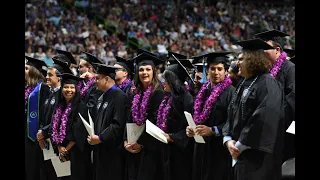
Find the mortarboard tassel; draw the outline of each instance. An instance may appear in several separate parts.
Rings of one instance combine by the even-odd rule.
[[[203,57],[202,63],[203,61],[203,66],[202,75],[202,79],[200,81],[201,84],[203,84],[207,81],[206,76],[206,70],[204,58]]]

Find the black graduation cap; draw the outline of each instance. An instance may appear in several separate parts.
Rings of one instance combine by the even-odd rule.
[[[138,55],[144,53],[154,56],[156,56],[156,55],[146,50],[139,48],[138,47],[137,52]]]
[[[121,57],[117,56],[115,56],[116,60],[118,61],[115,63],[121,65],[125,70],[126,68],[126,70],[129,74],[132,73],[133,73],[134,69],[134,63],[133,61],[129,59],[127,60]]]
[[[273,29],[275,30],[272,30],[260,33],[255,34],[255,37],[258,38],[263,39],[261,40],[267,41],[271,40],[277,43],[282,47],[284,46],[284,40],[283,38],[287,36],[291,36],[290,35],[280,31]]]
[[[69,67],[68,63],[60,60],[54,57],[51,59],[55,62],[54,63],[53,67],[59,71],[61,73],[66,73],[73,74],[70,68]]]
[[[204,66],[204,68],[207,66],[207,63],[196,63],[196,64],[194,64],[196,66],[197,72],[202,72],[203,71],[203,66]],[[204,65],[203,65],[204,64]]]
[[[153,55],[147,53],[143,53],[133,58],[133,59],[138,66],[145,65],[157,66],[158,65],[162,63],[164,63],[164,61]]]
[[[214,63],[225,63],[227,62],[227,58],[226,55],[234,52],[224,51],[220,51],[222,52],[214,52],[198,56],[190,57],[193,59],[192,63],[194,64],[198,63],[202,63],[203,65],[203,59],[206,63],[207,62],[208,65]]]
[[[85,79],[79,77],[72,74],[66,73],[64,73],[60,75],[60,76],[62,80],[60,81],[64,84],[78,84],[79,80],[80,81]]]
[[[263,50],[273,49],[275,48],[271,46],[262,40],[260,39],[253,39],[249,40],[239,41],[236,43],[239,44],[243,49],[244,50],[248,50],[252,51]]]
[[[168,58],[172,57],[172,55],[173,55],[180,60],[183,59],[187,59],[187,57],[188,56],[184,55],[170,51],[168,51]]]
[[[96,69],[96,67],[97,69],[96,64],[102,64],[103,62],[98,59],[98,58],[91,54],[87,52],[83,52],[85,55],[86,53],[86,59],[84,59]]]
[[[63,55],[67,58],[68,62],[67,62],[69,65],[70,67],[70,64],[74,64],[77,65],[77,63],[73,56],[70,52],[57,49],[56,52],[57,50],[58,54],[62,54]],[[61,59],[57,58],[60,60],[64,61],[65,60]]]
[[[295,49],[283,49],[283,52],[284,50],[287,54],[287,56],[291,58],[295,56]]]
[[[46,63],[42,60],[37,59],[27,56],[24,57],[27,59],[27,63],[26,64],[34,67],[40,71],[42,73],[44,73],[43,68],[41,67],[45,66],[43,67],[48,67]]]
[[[271,40],[275,37],[283,37],[290,36],[290,35],[280,31],[274,29],[272,30],[263,32],[255,34],[256,37],[264,40]]]
[[[190,69],[194,68],[194,66],[191,62],[190,60],[186,59],[182,59],[176,58],[179,59],[180,63],[187,68],[191,68]],[[172,56],[173,60],[170,61],[170,65],[177,64],[177,62]]]
[[[96,65],[97,69],[97,74],[102,74],[106,75],[110,77],[114,80],[115,80],[115,72],[117,69],[121,69],[120,68],[112,66],[110,66],[105,64],[97,63],[93,63]]]
[[[175,59],[176,63],[176,64],[171,65],[166,68],[166,70],[167,70],[171,71],[177,75],[180,80],[184,83],[184,82],[188,76],[190,80],[195,84],[195,81],[194,83],[193,79],[188,72],[188,71],[185,66],[181,63],[181,61],[176,58],[175,55],[173,55],[171,56]]]

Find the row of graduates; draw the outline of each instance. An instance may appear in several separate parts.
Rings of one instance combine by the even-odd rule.
[[[157,75],[156,67],[164,62],[146,51],[131,60],[119,59],[115,66],[105,66],[95,57],[88,53],[83,56],[78,66],[80,77],[73,76],[69,66],[75,62],[71,54],[62,50],[54,59],[54,67],[48,67],[45,84],[42,72],[43,61],[27,57],[26,70],[26,88],[25,92],[26,112],[25,175],[26,179],[57,179],[50,160],[44,161],[40,150],[46,148],[46,139],[50,138],[55,151],[62,161],[71,160],[71,176],[58,179],[128,179],[132,180],[171,179],[278,179],[281,174],[283,143],[283,136],[287,125],[294,113],[294,83],[288,80],[294,77],[294,64],[286,60],[286,54],[274,38],[265,41],[256,39],[238,42],[243,48],[239,61],[239,74],[243,77],[235,88],[227,74],[226,55],[231,52],[217,52],[195,57],[192,63],[200,62],[205,59],[209,80],[196,91],[192,83],[187,89],[184,83],[187,79],[192,80],[186,68],[190,65],[190,61],[185,59],[177,59],[178,54],[170,53],[172,58],[160,81]],[[163,144],[144,131],[135,144],[127,144],[126,123],[144,124],[147,119],[163,130],[169,144]],[[88,135],[77,113],[88,119],[88,109],[94,121],[95,135]],[[188,126],[183,111],[191,113],[197,126],[194,130]],[[205,144],[195,143],[192,137],[195,133],[204,137]],[[276,67],[268,58],[268,53],[281,54],[274,60]],[[235,166],[231,168],[232,158],[238,160]],[[135,75],[133,80],[128,79],[133,70]],[[196,92],[196,96],[192,96],[190,92]]]

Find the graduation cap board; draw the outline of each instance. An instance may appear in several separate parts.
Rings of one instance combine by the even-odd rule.
[[[156,56],[156,55],[150,52],[140,48],[139,49],[138,47],[137,52],[138,55],[144,53],[154,56]]]
[[[220,51],[222,52],[214,52],[198,56],[196,56],[190,57],[193,59],[192,63],[195,64],[200,63],[207,62],[207,64],[218,63],[223,63],[227,62],[227,58],[229,57],[225,56],[234,52],[224,51]]]
[[[58,50],[56,50],[58,54],[62,54],[63,55],[67,58],[67,62],[69,65],[70,67],[70,64],[73,64],[77,65],[77,63],[73,56],[70,52],[61,50],[56,49]],[[60,59],[58,60],[64,61],[66,60]]]
[[[175,55],[175,57],[181,60],[182,59],[187,59],[187,57],[188,56],[184,55],[170,51],[168,51],[168,58],[172,57],[172,55]]]
[[[151,53],[143,53],[133,58],[133,59],[136,64],[136,65],[140,66],[145,65],[150,65],[155,67],[156,66],[162,63],[164,63],[164,61],[155,56],[150,54]]]
[[[85,59],[88,63],[92,65],[94,69],[95,68],[96,70],[96,67],[97,69],[96,64],[103,64],[103,62],[98,59],[98,58],[91,54],[87,52],[84,52],[82,53],[86,54],[86,59]]]
[[[193,80],[193,79],[188,72],[188,71],[185,66],[181,63],[181,61],[176,58],[175,55],[172,55],[172,56],[175,60],[178,63],[169,66],[169,67],[166,68],[166,70],[170,71],[176,74],[180,80],[184,83],[184,82],[188,76],[190,80],[191,80],[194,85],[196,83]]]
[[[245,51],[246,50],[253,51],[264,50],[273,49],[275,48],[271,46],[267,43],[260,39],[250,39],[252,40],[238,41],[237,44],[239,44],[243,49],[241,50]]]
[[[66,62],[64,62],[55,58],[54,56],[52,59],[54,62],[53,68],[57,69],[61,74],[64,73],[73,74],[70,68],[69,67],[68,63]]]
[[[45,77],[46,75],[44,68],[47,68],[47,64],[42,60],[37,59],[27,56],[25,56],[26,60],[27,60],[26,64],[34,67],[40,71]]]
[[[285,33],[278,30],[273,29],[273,30],[263,32],[255,34],[256,37],[264,40],[272,40],[272,38],[277,37],[283,37],[290,36],[290,35]]]
[[[273,29],[275,30],[272,30],[268,31],[255,34],[255,37],[258,38],[262,39],[263,41],[267,41],[271,40],[277,43],[282,47],[284,46],[284,40],[283,38],[287,36],[291,36],[290,35],[280,31]]]
[[[121,57],[117,56],[115,56],[116,60],[118,61],[115,63],[123,67],[129,74],[134,72],[134,63],[133,61],[128,59],[128,60],[125,59]]]
[[[60,76],[62,80],[60,81],[64,84],[78,84],[78,82],[84,80],[84,79],[77,76],[75,76],[72,74],[66,73],[64,73],[60,75]]]
[[[97,74],[103,74],[110,77],[114,80],[115,80],[115,72],[117,69],[121,69],[120,68],[112,66],[111,66],[104,64],[98,63],[94,63],[97,68]]]

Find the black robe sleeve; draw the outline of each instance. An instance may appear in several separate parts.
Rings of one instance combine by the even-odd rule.
[[[88,107],[81,101],[78,107],[77,113],[75,115],[74,113],[73,131],[73,136],[77,146],[79,147],[82,152],[84,148],[84,146],[87,142],[87,138],[88,134],[82,121],[78,113],[80,113],[82,117],[86,120],[88,120],[89,119],[88,114]]]
[[[285,105],[286,123],[286,127],[289,127],[291,121],[295,119],[295,67],[294,65],[289,67],[288,66],[285,82],[284,93],[285,91]]]
[[[229,86],[226,90],[226,95],[222,97],[224,97],[225,98],[221,101],[225,104],[225,107],[228,107],[229,103],[230,103],[235,92],[235,90],[234,86],[230,85],[232,86]],[[225,118],[225,122],[221,124],[217,125],[217,128],[220,134],[223,132],[223,128],[225,125],[227,120]],[[226,114],[228,113],[226,112],[225,112]]]
[[[271,77],[267,79],[255,87],[256,91],[252,93],[252,96],[249,96],[245,102],[244,116],[249,118],[244,122],[244,126],[242,129],[238,140],[243,144],[249,146],[254,149],[258,149],[270,153],[274,153],[274,149],[277,148],[277,141],[280,143],[281,135],[284,131],[284,94],[283,89],[280,83]],[[246,112],[250,112],[250,114],[246,114]],[[257,108],[250,109],[254,107]]]
[[[86,95],[85,96],[84,100],[83,100],[86,105],[90,108],[91,108],[95,105],[96,105],[98,99],[103,93],[103,92],[96,89],[95,85],[92,85],[88,90]]]
[[[170,138],[174,141],[173,144],[174,145],[178,147],[182,150],[183,150],[187,147],[190,142],[190,139],[192,138],[188,138],[186,135],[186,128],[188,125],[187,121],[184,114],[184,111],[186,111],[190,113],[192,113],[193,109],[193,104],[194,100],[192,96],[189,92],[186,92],[184,96],[183,105],[183,110],[182,108],[181,112],[175,112],[180,114],[180,116],[178,116],[179,120],[177,118],[177,121],[181,121],[179,129],[181,129],[178,131],[173,133],[169,133]]]
[[[103,139],[103,143],[114,142],[113,144],[118,142],[123,136],[123,132],[126,122],[127,115],[128,109],[128,97],[124,92],[123,94],[121,90],[115,94],[114,101],[115,105],[113,111],[114,109],[112,120],[110,125],[100,133],[100,135]]]
[[[49,86],[48,86],[44,83],[41,84],[40,95],[39,112],[39,123],[40,125],[45,124],[46,120],[45,119],[45,102],[48,97],[49,97],[50,93],[50,91]]]

